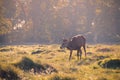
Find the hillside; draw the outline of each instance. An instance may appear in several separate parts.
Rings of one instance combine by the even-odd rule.
[[[86,59],[83,52],[82,59],[77,61],[76,52],[75,50],[72,56],[72,60],[70,62],[68,59],[69,55],[69,51],[67,49],[65,50],[60,50],[59,47],[60,45],[55,44],[51,45],[41,45],[37,44],[39,45],[20,45],[4,46],[0,46],[0,76],[1,80],[25,80],[119,80],[120,78],[120,45],[104,45],[100,44],[96,45],[87,45],[87,55]]]

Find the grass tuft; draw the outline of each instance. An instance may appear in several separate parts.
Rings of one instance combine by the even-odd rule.
[[[11,66],[5,66],[7,65],[3,66],[0,65],[0,78],[4,80],[20,80],[20,76],[19,78],[17,71],[15,71],[15,69]]]
[[[65,76],[55,75],[51,77],[50,80],[75,80],[77,79],[67,76]]]
[[[18,67],[26,72],[33,72],[35,75],[36,73],[43,74],[43,73],[46,74],[51,74],[53,72],[57,72],[57,70],[51,66],[47,64],[44,65],[38,64],[34,62],[29,58],[25,57],[23,57],[21,61],[16,64],[13,64],[17,67]]]
[[[4,49],[0,49],[0,52],[6,52],[13,51],[13,48],[2,48]]]
[[[100,52],[110,52],[115,51],[113,49],[109,48],[100,48],[95,51]]]
[[[104,68],[115,69],[120,69],[120,59],[109,59],[101,61],[100,60],[99,65]]]

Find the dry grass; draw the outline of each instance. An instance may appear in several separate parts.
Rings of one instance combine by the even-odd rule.
[[[68,60],[69,52],[68,50],[61,50],[59,49],[59,45],[55,44],[53,45],[25,45],[7,46],[1,46],[0,49],[0,78],[3,79],[10,79],[14,74],[15,78],[12,77],[12,79],[15,79],[20,80],[18,79],[27,80],[119,80],[120,78],[120,54],[120,45],[100,45],[102,44],[94,45],[88,45],[87,48],[87,55],[86,59],[83,52],[82,59],[83,60],[77,60],[76,53],[76,51],[75,50],[72,56],[72,60],[70,61]],[[7,76],[3,77],[4,74],[9,75],[12,75],[9,77]],[[109,68],[105,66],[109,64],[110,68]],[[6,73],[3,74],[3,71],[4,72]],[[115,66],[110,66],[113,65]]]

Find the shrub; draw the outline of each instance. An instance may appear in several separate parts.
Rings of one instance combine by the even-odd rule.
[[[105,60],[101,61],[98,63],[101,67],[105,68],[116,69],[120,69],[120,59],[108,59],[110,60]]]

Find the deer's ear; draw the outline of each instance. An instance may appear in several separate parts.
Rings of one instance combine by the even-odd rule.
[[[66,39],[64,38],[63,36],[62,40]]]
[[[69,41],[67,39],[63,39],[63,42]]]
[[[63,41],[66,39],[63,37],[62,40]]]

